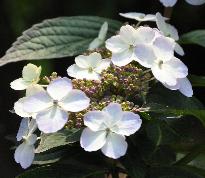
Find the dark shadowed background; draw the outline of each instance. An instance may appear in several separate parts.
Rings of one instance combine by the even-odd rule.
[[[20,36],[23,31],[31,27],[33,24],[38,23],[45,19],[54,18],[60,16],[91,15],[95,15],[121,20],[125,20],[118,15],[119,12],[129,12],[133,11],[147,13],[163,12],[163,6],[156,0],[57,0],[0,0],[0,58],[4,55],[6,50],[8,49],[18,36]],[[9,112],[16,100],[23,95],[23,93],[11,90],[8,84],[15,79],[20,77],[23,66],[29,61],[24,61],[22,62],[8,64],[0,68],[0,75],[1,79],[0,86],[0,178],[13,178],[21,172],[22,170],[19,165],[14,162],[13,154],[14,152],[11,148],[14,144],[6,139],[4,138],[8,135],[15,135],[19,126],[20,118]],[[180,34],[191,31],[195,29],[205,29],[205,5],[201,6],[192,6],[186,3],[182,0],[180,0],[175,7],[171,21],[178,29]],[[205,75],[204,54],[204,50],[202,47],[189,45],[184,47],[186,54],[182,59],[188,66],[191,74],[201,75]],[[44,74],[55,71],[62,75],[66,75],[66,70],[69,65],[73,63],[73,58],[65,58],[61,59],[36,61],[31,61],[36,64],[48,67],[43,67]],[[199,99],[205,103],[205,94],[203,89],[195,89],[195,96],[199,97]]]

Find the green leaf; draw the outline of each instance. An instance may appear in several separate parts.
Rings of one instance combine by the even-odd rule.
[[[182,44],[197,44],[203,47],[205,47],[205,30],[194,30],[196,31],[189,32],[185,34],[183,34],[180,38],[179,43]]]
[[[149,139],[154,143],[155,147],[159,146],[160,145],[170,144],[174,142],[179,138],[179,134],[177,134],[175,130],[170,127],[166,122],[153,120],[148,123],[146,127],[146,132]]]
[[[184,96],[178,92],[172,91],[162,88],[158,86],[158,87],[154,89],[150,95],[148,95],[147,100],[147,104],[143,106],[147,109],[147,111],[158,113],[161,113],[172,114],[180,116],[185,115],[190,115],[194,116],[200,120],[205,127],[205,109],[203,105],[195,97],[189,98]]]
[[[152,168],[150,172],[150,178],[204,178],[204,176],[195,171],[192,170],[194,169],[190,169],[187,167],[177,167],[171,166],[173,167],[164,167]]]
[[[97,37],[102,24],[106,21],[109,25],[108,29],[108,33],[107,37],[114,35],[119,29],[122,24],[117,21],[95,16],[74,16],[72,17],[61,17],[53,19],[46,20],[39,24],[35,25],[31,28],[25,31],[22,36],[17,39],[17,40],[7,52],[5,56],[0,59],[0,65],[3,65],[12,62],[24,60],[49,59],[54,58],[58,58],[77,55],[83,53],[88,47],[91,41]]]
[[[86,178],[90,176],[95,176],[99,178],[103,177],[106,171],[104,170],[99,170],[87,169],[69,165],[54,165],[52,166],[45,166],[29,170],[18,176],[15,178]]]
[[[82,129],[64,129],[60,131],[52,134],[45,134],[41,135],[41,140],[39,145],[36,150],[37,153],[43,152],[56,147],[67,145],[73,143],[77,141],[79,141]]]
[[[192,86],[199,87],[205,87],[205,76],[190,75],[189,78],[190,82],[191,80]]]
[[[41,165],[45,164],[49,164],[54,163],[60,160],[63,156],[65,152],[64,150],[60,150],[60,151],[51,152],[45,153],[46,152],[42,153],[35,154],[35,156],[33,164]]]
[[[121,162],[126,169],[128,173],[128,175],[132,178],[145,178],[146,172],[146,167],[140,156],[140,154],[134,146],[130,144],[129,147],[128,151],[125,156],[122,160]]]

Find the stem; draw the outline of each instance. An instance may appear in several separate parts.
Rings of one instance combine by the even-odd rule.
[[[205,145],[201,145],[203,146],[200,146],[196,148],[192,151],[186,155],[181,159],[177,161],[174,165],[186,165],[187,164],[196,158],[199,154],[203,152],[205,148]]]
[[[165,7],[164,10],[164,17],[169,18],[168,22],[170,20],[172,15],[173,9],[173,7]]]
[[[135,28],[138,28],[141,23],[141,21],[140,21],[136,24]]]

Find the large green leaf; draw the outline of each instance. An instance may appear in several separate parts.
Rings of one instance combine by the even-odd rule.
[[[189,78],[190,82],[191,80],[192,86],[199,87],[205,87],[205,76],[190,75]]]
[[[64,129],[60,131],[52,134],[44,134],[41,136],[41,140],[39,145],[36,150],[37,153],[43,152],[56,147],[67,145],[74,142],[79,141],[80,137],[81,131],[80,129]]]
[[[194,116],[200,120],[205,127],[205,109],[203,105],[194,97],[190,98],[184,96],[178,92],[168,90],[159,86],[153,90],[149,96],[148,94],[147,103],[144,107],[146,107],[148,111],[158,113],[174,114],[179,116],[182,115],[190,115]]]
[[[185,34],[183,34],[180,38],[179,43],[182,44],[197,44],[201,46],[205,47],[205,30],[194,30],[196,31],[189,32]]]
[[[45,166],[29,170],[18,176],[15,178],[86,178],[90,176],[95,176],[92,178],[103,178],[104,175],[106,171],[104,170],[99,170],[87,169],[69,165],[55,165],[51,166]]]
[[[97,37],[101,26],[105,21],[109,23],[108,33],[107,38],[114,34],[120,29],[121,23],[117,21],[95,16],[76,16],[72,17],[61,17],[53,19],[46,20],[41,23],[34,26],[23,33],[6,53],[6,55],[0,59],[0,65],[3,65],[12,62],[24,60],[47,59],[54,58],[59,58],[68,56],[72,56],[80,54],[85,51],[88,47],[91,41]]]

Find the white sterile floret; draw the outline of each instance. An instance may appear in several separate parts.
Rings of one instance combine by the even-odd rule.
[[[88,127],[83,130],[80,140],[81,147],[85,150],[90,152],[93,151],[98,151],[100,148],[104,155],[116,159],[126,154],[127,146],[128,146],[124,136],[129,136],[139,130],[141,126],[142,121],[139,115],[131,112],[126,111],[122,111],[121,105],[116,103],[111,103],[101,111],[91,111],[87,113],[84,117],[84,124]]]
[[[89,45],[89,49],[92,50],[99,47],[105,43],[105,41],[108,29],[108,23],[106,22],[104,22],[100,29],[98,36],[98,37],[93,40]]]
[[[24,111],[23,106],[24,101],[28,98],[27,97],[31,96],[39,92],[45,91],[43,90],[45,89],[41,86],[37,84],[35,85],[30,85],[26,90],[26,96],[22,98],[21,98],[16,102],[14,104],[14,110],[16,114],[22,117],[31,117],[35,118],[36,114],[37,113],[31,113]]]
[[[67,72],[69,76],[79,79],[96,80],[100,80],[101,78],[101,76],[100,75],[103,70],[107,69],[110,65],[110,59],[102,59],[102,57],[100,53],[94,52],[87,56],[83,55],[77,56],[75,59],[75,63],[77,64],[74,64],[69,67],[68,66]]]
[[[172,7],[176,4],[177,0],[160,0],[161,3],[166,7]],[[186,2],[192,5],[201,5],[205,3],[205,0],[185,0]]]
[[[145,67],[150,68],[152,72],[156,79],[160,81],[162,83],[169,86],[174,86],[177,84],[177,80],[181,78],[185,78],[188,74],[188,70],[184,63],[179,60],[178,58],[174,57],[174,49],[175,41],[167,37],[162,36],[158,36],[153,43],[153,45],[142,45],[135,50],[135,54],[138,58],[139,60],[138,62]]]
[[[189,78],[184,77],[186,78],[181,78],[177,79],[177,84],[175,86],[171,86],[164,84],[164,86],[172,90],[178,90],[184,95],[188,97],[192,97],[193,95],[193,91],[192,86],[189,80],[187,79]]]
[[[179,39],[179,37],[177,29],[173,26],[165,22],[165,20],[160,13],[156,13],[156,23],[158,28],[163,35],[171,38],[175,40],[176,41],[180,40]],[[175,52],[180,55],[183,56],[184,54],[183,48],[176,42],[175,43]],[[157,34],[157,31],[156,32]]]
[[[160,0],[161,3],[166,7],[172,7],[176,4],[177,0]]]
[[[64,127],[64,126],[68,120],[68,115],[69,117],[68,111],[73,112],[77,112],[81,111],[85,109],[89,106],[90,99],[85,95],[85,93],[80,90],[74,89],[73,88],[71,80],[67,78],[59,78],[54,80],[48,85],[48,86],[46,91],[43,91],[35,94],[31,96],[27,97],[23,104],[23,107],[24,111],[31,113],[37,113],[36,117],[36,121],[39,129],[40,130],[45,133],[51,133],[56,132]]]
[[[32,133],[36,130],[37,126],[35,120],[30,120],[27,118],[23,118],[20,125],[17,135],[17,141],[19,141],[23,140],[23,143],[20,144],[15,151],[14,155],[15,161],[21,165],[21,167],[25,169],[29,167],[32,163],[34,159],[35,152],[35,148],[34,145],[37,139],[37,136],[34,134]]]
[[[23,69],[22,74],[22,78],[17,79],[10,83],[11,88],[15,90],[23,90],[27,88],[27,87],[31,85],[36,84],[39,82],[41,71],[41,67],[42,66],[38,67],[35,65],[31,64],[27,64]]]
[[[113,63],[114,64],[118,66],[124,66],[128,64],[133,60],[137,60],[137,59],[134,52],[135,48],[136,48],[141,44],[150,44],[152,43],[155,36],[155,30],[149,27],[142,27],[142,26],[136,29],[129,25],[124,25],[126,26],[122,26],[118,35],[112,37],[106,41],[106,48],[112,52],[112,57],[111,59]]]
[[[205,3],[205,0],[185,0],[186,2],[192,5],[201,5]]]
[[[147,15],[143,13],[131,12],[127,13],[120,13],[118,14],[126,18],[133,19],[139,21],[156,21],[156,16],[152,14],[147,14]]]

